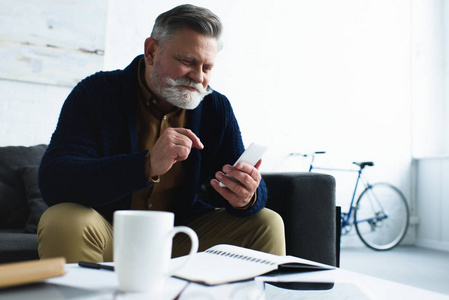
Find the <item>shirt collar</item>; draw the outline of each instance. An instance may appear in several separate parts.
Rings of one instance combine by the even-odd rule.
[[[145,79],[145,61],[143,57],[139,62],[138,67],[138,74],[137,78],[138,78],[139,89],[141,93],[142,97],[142,99],[146,107],[150,108],[150,106],[155,104],[157,103],[148,86]]]

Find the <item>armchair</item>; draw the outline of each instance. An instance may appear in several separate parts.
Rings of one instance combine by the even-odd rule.
[[[335,180],[332,176],[318,173],[264,173],[262,176],[266,184],[268,192],[268,198],[266,207],[270,208],[280,214],[284,221],[285,227],[287,254],[335,266],[339,266],[339,234],[337,214],[335,203]]]

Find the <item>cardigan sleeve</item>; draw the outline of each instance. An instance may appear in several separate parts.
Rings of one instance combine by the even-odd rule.
[[[227,127],[223,144],[223,149],[229,148],[231,153],[233,153],[233,158],[227,161],[235,162],[245,150],[241,136],[240,130],[236,119],[234,114],[232,112],[232,116],[230,117],[230,121]],[[257,195],[255,203],[252,206],[245,210],[237,209],[233,207],[226,201],[226,207],[228,211],[235,215],[246,216],[254,215],[264,208],[266,203],[267,197],[267,192],[265,184],[262,178],[256,192]]]
[[[210,133],[205,137],[206,141],[209,138],[213,139],[214,143],[207,146],[215,148],[212,152],[215,154],[211,159],[206,161],[206,165],[212,164],[209,176],[213,177],[215,172],[222,169],[223,165],[228,164],[233,164],[245,150],[239,126],[231,105],[229,101],[224,95],[214,92],[215,101],[203,107],[203,112],[204,118],[202,126],[207,126],[211,123],[215,124],[215,128],[219,128],[221,134],[211,131],[205,131]],[[212,188],[206,188],[209,192],[209,197],[213,197],[215,203],[223,203],[227,210],[234,215],[245,216],[249,216],[255,214],[265,207],[267,199],[267,189],[262,178],[256,193],[257,195],[255,203],[249,208],[244,210],[234,208],[220,195]],[[215,135],[213,138],[208,135]],[[215,136],[220,136],[217,140]]]
[[[39,173],[39,184],[43,198],[49,205],[65,202],[72,202],[90,206],[101,206],[111,204],[134,191],[150,185],[145,175],[145,159],[146,151],[136,152],[130,151],[132,142],[129,131],[129,120],[124,114],[116,91],[108,91],[105,76],[98,74],[86,79],[76,86],[64,103],[55,132],[41,162]]]

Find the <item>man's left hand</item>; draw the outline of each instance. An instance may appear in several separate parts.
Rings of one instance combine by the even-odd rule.
[[[225,165],[222,170],[215,174],[216,178],[211,180],[211,184],[218,193],[222,196],[235,208],[243,208],[249,204],[257,189],[261,180],[261,176],[259,169],[261,163],[260,159],[254,167],[246,163],[242,162],[239,163],[234,167],[230,165]],[[218,182],[222,182],[226,187],[221,187]],[[225,175],[233,177],[231,178]]]

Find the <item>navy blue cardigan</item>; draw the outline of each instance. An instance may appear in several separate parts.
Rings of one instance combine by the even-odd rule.
[[[39,184],[43,198],[48,205],[66,202],[73,202],[94,208],[111,222],[113,212],[118,209],[130,209],[133,192],[152,185],[146,180],[144,162],[147,151],[137,151],[137,144],[137,65],[142,56],[137,56],[128,67],[123,70],[97,73],[83,80],[74,88],[63,105],[57,126],[41,162],[39,173]],[[244,150],[240,130],[229,101],[224,95],[214,91],[204,99],[198,107],[191,112],[190,128],[200,139],[205,146],[203,150],[193,149],[186,162],[188,179],[183,185],[176,200],[176,224],[193,214],[212,210],[213,206],[197,198],[197,193],[202,184],[207,183],[224,164],[233,164]],[[255,214],[265,206],[267,195],[265,184],[262,180],[257,191],[257,200],[254,206],[247,210],[235,210],[212,188],[209,196],[221,202],[233,214],[247,216]]]

